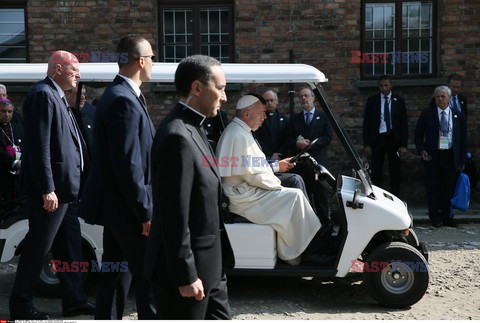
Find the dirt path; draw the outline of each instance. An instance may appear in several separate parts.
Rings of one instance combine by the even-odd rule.
[[[361,281],[354,279],[339,279],[330,281],[308,278],[261,278],[233,277],[229,279],[229,291],[231,307],[235,319],[352,319],[480,319],[480,224],[465,224],[457,228],[444,228],[434,229],[427,226],[420,226],[415,228],[420,240],[426,242],[430,256],[430,287],[422,300],[410,308],[403,310],[395,310],[382,307],[376,304]],[[8,296],[13,282],[16,263],[7,264],[0,267],[0,319],[8,318]],[[61,308],[59,299],[36,297],[34,302],[38,308],[52,314],[54,318],[61,319]],[[125,319],[136,319],[136,312],[133,298],[129,297]],[[89,293],[92,301],[94,297],[93,288]],[[78,317],[75,319],[90,319],[90,317]]]

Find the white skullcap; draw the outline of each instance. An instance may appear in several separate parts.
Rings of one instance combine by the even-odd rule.
[[[258,101],[260,99],[252,95],[245,95],[239,99],[236,105],[236,110],[238,110],[243,109],[252,105]]]

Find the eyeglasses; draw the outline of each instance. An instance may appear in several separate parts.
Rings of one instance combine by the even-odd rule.
[[[155,55],[144,55],[146,56],[141,56],[136,59],[140,59],[142,57],[150,57],[153,62],[155,59]]]

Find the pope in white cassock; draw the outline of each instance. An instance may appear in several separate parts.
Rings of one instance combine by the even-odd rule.
[[[277,249],[279,258],[293,265],[300,263],[300,257],[321,227],[320,222],[303,193],[300,189],[282,187],[279,180],[275,175],[264,154],[251,133],[258,129],[265,119],[265,105],[255,95],[245,95],[237,103],[236,108],[237,112],[236,116],[226,128],[218,143],[216,152],[224,191],[230,201],[230,211],[246,218],[253,223],[271,225],[277,233]],[[286,159],[279,162],[280,171],[285,171],[295,166]]]

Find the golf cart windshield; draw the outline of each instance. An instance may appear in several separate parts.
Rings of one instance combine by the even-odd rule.
[[[274,83],[307,83],[311,88],[353,164],[354,168],[364,185],[366,196],[373,196],[372,184],[368,174],[358,154],[341,124],[336,119],[321,83],[328,82],[324,74],[314,67],[303,64],[222,64],[228,84],[259,83],[263,84]],[[0,64],[0,81],[5,82],[36,82],[44,78],[47,70],[47,63],[33,64]],[[81,78],[79,82],[110,82],[118,72],[118,65],[114,63],[80,63]],[[173,83],[177,63],[155,63],[152,72],[152,79],[148,82]]]

